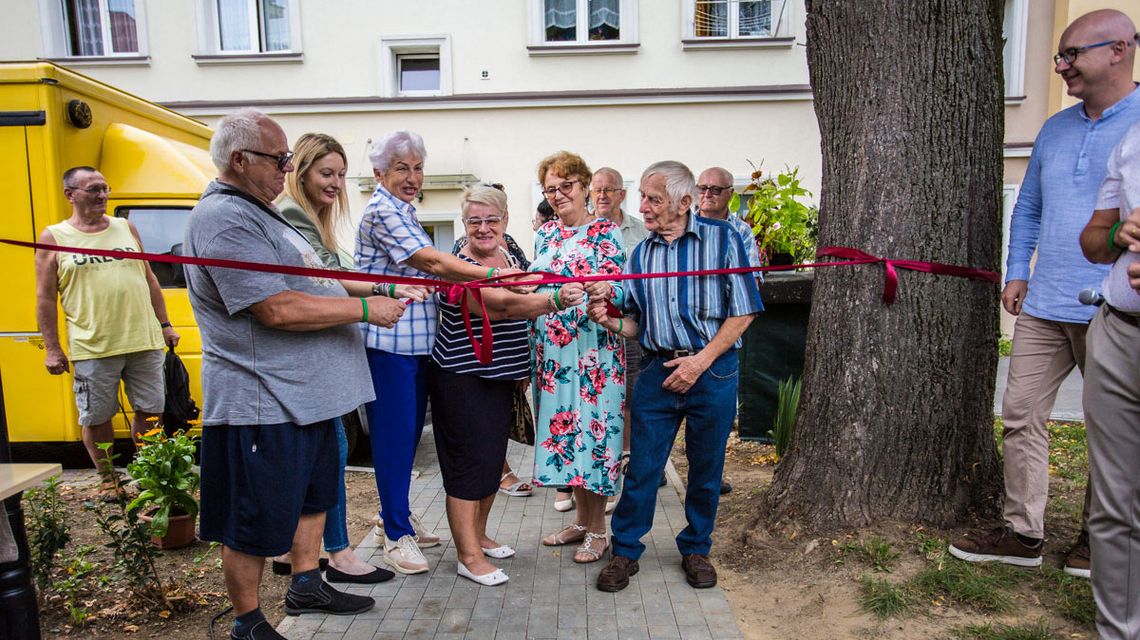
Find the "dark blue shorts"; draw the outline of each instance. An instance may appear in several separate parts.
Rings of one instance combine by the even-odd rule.
[[[336,504],[338,463],[336,431],[332,419],[304,426],[288,423],[253,426],[203,426],[201,445],[201,481],[200,536],[203,540],[220,542],[231,549],[254,556],[269,557],[282,554],[290,550],[300,515],[325,512]]]

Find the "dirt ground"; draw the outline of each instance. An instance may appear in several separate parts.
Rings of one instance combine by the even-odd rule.
[[[128,637],[164,637],[173,639],[208,638],[210,620],[228,606],[220,566],[220,550],[208,543],[198,542],[184,549],[159,552],[156,557],[156,569],[173,593],[176,607],[171,611],[139,606],[121,584],[113,582],[98,586],[98,576],[110,575],[113,558],[112,550],[104,546],[106,539],[95,525],[93,515],[83,508],[83,503],[94,499],[96,486],[87,480],[63,485],[61,489],[71,524],[72,541],[63,555],[74,554],[79,545],[91,545],[95,548],[85,558],[96,566],[84,582],[90,586],[78,594],[77,603],[90,613],[82,625],[73,624],[64,596],[48,591],[41,602],[41,629],[45,638],[106,639]],[[346,485],[349,538],[356,541],[362,539],[372,527],[369,521],[376,507],[376,488],[371,473],[346,472]],[[261,589],[262,607],[267,618],[275,623],[284,618],[283,601],[289,578],[272,574],[267,563]],[[232,617],[227,614],[217,625],[217,638],[227,637]],[[66,576],[65,567],[56,572],[60,580]]]
[[[986,615],[933,600],[922,610],[901,618],[880,621],[860,608],[860,578],[871,570],[847,559],[837,550],[845,543],[874,536],[886,539],[901,555],[889,580],[898,582],[916,573],[924,562],[917,549],[918,535],[949,539],[952,533],[891,524],[827,539],[790,537],[775,538],[756,525],[761,493],[771,482],[776,461],[774,447],[739,441],[734,433],[729,444],[724,474],[735,489],[721,499],[711,556],[718,569],[720,587],[724,590],[743,635],[747,640],[802,640],[951,638],[954,627],[983,624],[1012,625],[1046,622],[1054,638],[1095,638],[1095,630],[1064,619],[1040,600],[1031,590],[1023,588],[1014,594],[1015,615]],[[1055,566],[1062,564],[1062,555],[1076,532],[1057,523],[1073,515],[1052,510],[1047,516],[1047,527],[1059,534],[1047,541],[1046,552]],[[1051,487],[1057,501],[1082,498],[1081,489],[1058,481]],[[682,441],[673,450],[672,461],[683,479],[687,470]]]
[[[952,630],[968,624],[1016,624],[1045,622],[1054,638],[1093,638],[1096,633],[1088,626],[1069,621],[1050,608],[1049,600],[1023,584],[1013,595],[1016,614],[986,615],[935,598],[910,615],[880,621],[860,609],[860,579],[871,572],[867,566],[851,560],[838,551],[845,545],[874,535],[888,541],[901,557],[887,578],[895,583],[915,574],[925,562],[916,545],[921,537],[948,539],[949,533],[889,523],[823,540],[790,534],[778,539],[756,525],[761,493],[771,481],[776,459],[772,447],[739,441],[734,435],[729,444],[725,475],[736,489],[722,498],[712,555],[721,583],[745,638],[752,640],[871,638],[882,640],[953,637]],[[217,549],[200,542],[184,550],[162,552],[158,557],[159,574],[175,587],[179,609],[169,613],[136,605],[122,584],[112,581],[82,592],[77,601],[90,615],[82,625],[73,625],[63,597],[49,593],[40,611],[44,637],[96,639],[131,637],[207,638],[209,621],[227,605]],[[82,503],[94,497],[94,485],[74,482],[63,486],[62,492],[71,519],[73,540],[66,554],[85,543],[95,547],[86,559],[96,565],[92,575],[109,575],[113,557]],[[1045,550],[1056,567],[1075,532],[1074,524],[1083,485],[1055,478],[1046,523],[1052,534]],[[373,475],[350,471],[346,476],[350,539],[360,541],[368,531],[376,503]],[[288,578],[271,575],[267,567],[262,586],[263,610],[274,623],[284,618],[282,605]],[[673,461],[683,479],[686,471],[683,443],[674,448]],[[228,615],[217,626],[222,638],[231,619]]]

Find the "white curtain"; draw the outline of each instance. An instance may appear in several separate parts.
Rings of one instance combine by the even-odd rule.
[[[104,55],[102,32],[102,24],[99,9],[99,0],[68,0],[66,4],[70,31],[70,56],[100,56]]]
[[[609,27],[616,31],[620,29],[620,0],[589,0],[589,29],[592,31],[604,25]]]
[[[217,10],[220,51],[249,51],[253,49],[250,36],[249,22],[249,4],[247,0],[217,0]]]
[[[138,52],[138,45],[137,26],[135,14],[135,0],[108,0],[112,49],[116,53]]]
[[[739,6],[739,36],[772,36],[772,4],[771,0],[763,0],[761,1],[740,1]]]
[[[548,30],[552,27],[563,29],[573,29],[576,25],[576,0],[545,0],[545,26]]]
[[[263,38],[265,45],[265,51],[284,51],[290,49],[290,42],[289,11],[288,0],[261,0],[261,15],[264,33]]]

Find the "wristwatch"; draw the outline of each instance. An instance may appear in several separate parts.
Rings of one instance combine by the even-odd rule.
[[[172,328],[172,324],[169,322],[161,322],[160,325],[161,328]]]
[[[371,288],[371,292],[373,296],[381,296],[385,295],[384,290],[384,285],[381,283],[374,283]]]

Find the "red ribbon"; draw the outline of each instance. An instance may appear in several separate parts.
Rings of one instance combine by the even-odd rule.
[[[326,269],[152,253],[72,247],[0,238],[0,243],[35,249],[176,264],[187,264],[206,267],[218,267],[261,272],[377,283],[422,286],[446,291],[448,302],[459,305],[467,334],[479,362],[487,365],[492,362],[493,338],[491,326],[481,292],[482,288],[514,286],[516,276],[504,275],[461,283],[448,283],[435,279],[384,275]],[[761,267],[746,267],[638,274],[600,274],[573,277],[544,272],[534,272],[541,276],[538,280],[529,280],[525,284],[531,286],[608,281],[733,274],[880,263],[884,265],[886,272],[883,297],[884,303],[891,304],[895,301],[898,284],[897,268],[1000,284],[1000,274],[990,271],[934,262],[880,258],[854,248],[829,246],[818,249],[816,256],[842,258],[845,262],[823,262]],[[466,293],[470,293],[479,306],[481,314],[482,341],[475,338]],[[617,318],[621,313],[609,303],[609,314]]]

